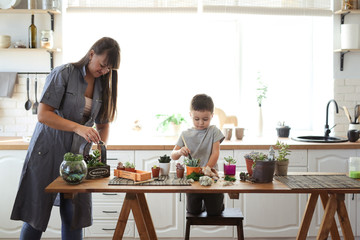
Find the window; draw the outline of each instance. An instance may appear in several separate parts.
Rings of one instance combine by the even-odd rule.
[[[236,115],[240,125],[248,129],[248,137],[255,132],[258,109],[256,99],[257,76],[260,72],[262,80],[268,85],[267,98],[263,101],[264,132],[274,135],[277,121],[285,121],[296,131],[322,131],[325,120],[325,107],[332,94],[332,16],[313,16],[199,13],[188,11],[172,13],[165,12],[110,11],[89,9],[80,11],[72,10],[68,11],[65,20],[63,33],[64,39],[64,62],[78,61],[96,40],[104,36],[111,36],[120,43],[122,60],[119,72],[118,118],[112,125],[112,138],[133,133],[132,127],[137,119],[143,127],[142,133],[151,136],[157,135],[156,128],[158,123],[155,114],[165,114],[180,113],[187,117],[192,96],[198,93],[206,93],[212,96],[216,106],[222,109],[229,115]]]

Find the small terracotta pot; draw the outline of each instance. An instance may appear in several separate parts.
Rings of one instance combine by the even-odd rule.
[[[182,169],[176,169],[177,178],[183,178],[184,177],[184,173],[185,169],[184,168]]]
[[[135,168],[126,168],[125,166],[125,171],[134,172],[136,172]]]
[[[275,168],[275,175],[280,176],[287,176],[289,160],[285,160],[287,161],[276,161]]]
[[[201,169],[201,167],[192,167],[186,166],[186,170],[187,174],[186,173],[187,176],[191,174],[193,172],[200,173]]]
[[[245,158],[246,163],[247,171],[250,177],[251,176],[252,176],[253,171],[252,170],[252,166],[254,162],[252,159],[249,159]]]
[[[160,167],[156,167],[158,168],[152,168],[151,167],[152,173],[153,178],[159,177],[160,169]]]

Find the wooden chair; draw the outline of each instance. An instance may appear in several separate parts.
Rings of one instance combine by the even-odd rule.
[[[207,212],[203,212],[200,214],[196,215],[189,213],[186,214],[186,227],[185,240],[189,240],[190,234],[190,226],[193,225],[232,225],[237,226],[237,230],[238,240],[244,240],[243,227],[242,220],[243,222],[243,215],[240,209],[234,208],[226,208],[220,216],[207,216]]]

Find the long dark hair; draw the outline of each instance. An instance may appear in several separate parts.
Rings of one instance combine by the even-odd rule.
[[[88,65],[90,58],[90,54],[92,49],[96,55],[106,54],[106,60],[107,66],[111,67],[111,70],[106,74],[102,76],[102,81],[103,89],[102,98],[103,104],[100,113],[100,122],[112,122],[114,119],[116,114],[117,100],[117,87],[118,79],[117,70],[120,64],[120,49],[119,45],[116,40],[108,37],[103,37],[94,43],[85,56],[77,62],[73,63],[75,67],[80,69],[84,66]]]

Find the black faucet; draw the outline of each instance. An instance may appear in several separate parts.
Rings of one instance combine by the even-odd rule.
[[[331,102],[335,102],[334,103],[336,107],[336,113],[338,113],[339,112],[338,107],[338,106],[337,102],[333,99],[331,100],[327,103],[326,112],[326,117],[325,132],[325,138],[329,137],[329,135],[331,131],[329,128],[328,121],[328,116],[329,106]],[[336,126],[335,124],[334,127]]]

